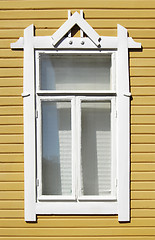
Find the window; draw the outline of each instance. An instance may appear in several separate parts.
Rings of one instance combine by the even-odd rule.
[[[116,106],[115,73],[115,52],[93,52],[87,51],[80,54],[74,53],[70,54],[60,53],[56,53],[49,51],[36,51],[37,86],[36,99],[38,116],[37,121],[37,136],[38,142],[37,147],[38,183],[38,194],[37,201],[50,200],[71,200],[75,203],[80,205],[79,201],[84,201],[83,206],[88,200],[92,200],[98,204],[97,200],[116,200],[116,125]],[[84,213],[83,209],[80,213]]]
[[[118,37],[109,37],[99,36],[83,18],[76,12],[51,36],[34,36],[33,24],[24,30],[24,38],[20,38],[16,43],[11,44],[11,49],[24,49],[24,91],[22,95],[24,103],[24,168],[25,200],[25,221],[36,221],[36,214],[118,214],[118,221],[130,221],[130,104],[129,79],[128,48],[141,48],[140,44],[133,41],[127,34],[127,30],[118,24]],[[81,32],[85,32],[86,37],[70,37],[70,30],[76,24],[80,27]]]

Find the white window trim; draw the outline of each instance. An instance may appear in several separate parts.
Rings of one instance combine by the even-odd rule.
[[[24,91],[22,95],[24,99],[24,173],[25,195],[25,221],[36,221],[36,214],[58,214],[57,209],[63,214],[71,214],[72,208],[76,209],[75,214],[96,214],[97,210],[101,214],[118,214],[118,221],[130,221],[130,100],[129,83],[128,48],[141,48],[141,44],[134,42],[131,38],[127,36],[127,30],[118,24],[117,29],[118,33],[117,37],[110,37],[100,36],[98,39],[98,35],[78,13],[74,13],[53,35],[54,36],[36,37],[34,35],[34,28],[32,24],[24,30],[24,38],[19,38],[18,42],[10,44],[12,49],[24,49]],[[82,201],[79,207],[75,207],[75,203],[70,203],[67,207],[67,203],[55,202],[51,204],[51,202],[46,202],[36,203],[36,141],[35,118],[35,61],[34,50],[36,49],[49,49],[54,50],[65,49],[66,52],[74,49],[85,50],[89,49],[96,50],[110,50],[115,49],[117,53],[116,80],[117,106],[117,133],[117,148],[118,170],[118,181],[117,202],[110,201],[98,202],[98,206],[96,210],[93,202],[88,202],[86,210]],[[82,30],[82,31],[86,32],[88,37],[82,38],[64,37],[65,33],[70,31],[70,29],[77,23]]]

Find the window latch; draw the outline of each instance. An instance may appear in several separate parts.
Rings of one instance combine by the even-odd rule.
[[[124,96],[129,97],[133,96],[131,94],[131,92],[127,92],[129,93],[124,93]]]
[[[26,92],[23,92],[22,95],[23,98],[26,97],[30,96],[30,93]]]

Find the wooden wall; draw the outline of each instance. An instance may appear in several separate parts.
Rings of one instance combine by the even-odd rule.
[[[48,0],[44,1],[36,0],[22,0],[18,1],[12,0],[0,0],[0,240],[39,240],[66,240],[70,239],[77,240],[139,240],[155,239],[155,1],[151,0],[132,0],[128,1],[116,0],[88,0]],[[23,84],[23,51],[12,51],[10,48],[10,43],[15,42],[19,37],[23,36],[23,29],[33,23],[36,27],[36,35],[52,35],[67,19],[67,10],[69,9],[73,11],[83,9],[86,21],[101,35],[110,36],[116,36],[117,33],[116,28],[118,23],[127,28],[130,36],[136,41],[141,42],[143,47],[142,51],[134,51],[130,53],[130,72],[131,90],[133,97],[131,104],[131,170],[131,223],[118,223],[118,216],[38,216],[38,223],[25,223],[24,218],[24,200],[23,135],[23,101],[21,96]]]

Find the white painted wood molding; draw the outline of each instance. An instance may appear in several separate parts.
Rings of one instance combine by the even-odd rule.
[[[24,30],[24,87],[24,93],[28,93],[30,94],[23,98],[24,106],[24,183],[25,205],[25,221],[36,221],[36,185],[36,165],[35,163],[36,155],[35,148],[36,150],[35,139],[35,98],[34,93],[35,89],[34,72],[34,50],[33,45],[34,27],[35,26],[31,25],[29,27]]]
[[[116,79],[117,87],[117,143],[117,150],[118,172],[118,218],[120,222],[126,221],[130,221],[130,98],[125,96],[124,94],[129,93],[129,75],[128,52],[128,43],[127,30],[119,24],[118,27],[118,41],[117,64],[117,81]]]
[[[76,37],[71,37],[63,38],[61,43],[55,48],[52,44],[51,36],[34,36],[33,39],[33,43],[34,49],[66,49],[64,48],[73,49],[95,49],[97,48],[95,44],[88,38],[86,37],[82,38],[82,42],[83,40],[84,42],[83,46],[81,43],[81,38]],[[100,47],[100,49],[117,49],[118,47],[118,38],[116,37],[101,36]],[[15,49],[13,50],[20,49],[24,49],[24,38],[20,36],[19,40],[14,43],[11,43],[11,49]],[[128,37],[128,48],[131,49],[136,49],[141,48],[141,43],[138,43],[134,41],[131,37]],[[70,39],[72,41],[72,45],[69,44]]]

